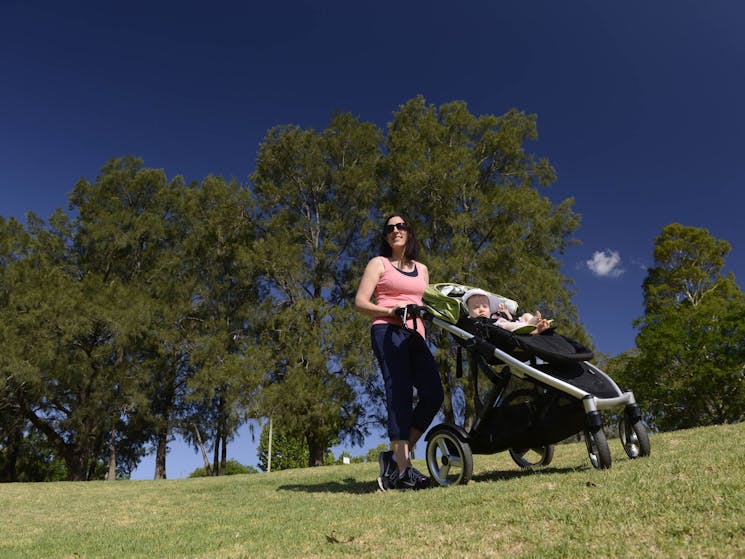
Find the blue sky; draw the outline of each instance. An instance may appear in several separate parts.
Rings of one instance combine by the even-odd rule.
[[[671,222],[704,228],[732,245],[727,268],[739,278],[745,274],[742,208],[745,204],[745,108],[745,4],[733,1],[668,0],[611,4],[586,1],[377,2],[373,3],[279,1],[256,7],[247,2],[8,2],[0,10],[0,215],[22,218],[29,209],[46,219],[56,207],[66,207],[67,195],[81,176],[91,180],[110,157],[135,154],[150,166],[197,181],[212,173],[247,182],[260,143],[269,128],[282,123],[321,130],[335,110],[348,111],[383,128],[400,105],[420,93],[432,104],[463,99],[474,114],[501,114],[513,107],[538,115],[539,140],[529,148],[552,161],[559,179],[544,193],[556,202],[572,196],[583,219],[576,236],[583,242],[563,255],[564,274],[574,281],[579,314],[598,350],[613,355],[634,346],[633,320],[642,314],[641,282],[653,260],[654,238]],[[178,478],[201,464],[197,454],[179,447],[169,455],[168,476]],[[244,463],[256,464],[255,452],[245,436],[228,453]]]

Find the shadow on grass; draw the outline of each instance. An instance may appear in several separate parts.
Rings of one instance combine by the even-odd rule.
[[[330,481],[313,484],[290,484],[279,486],[277,491],[294,491],[312,493],[334,493],[367,494],[379,491],[376,480],[362,481],[352,478],[347,478],[340,481]],[[554,474],[566,474],[576,472],[579,468],[566,467],[562,468],[548,467],[543,468],[485,472],[474,475],[471,479],[471,483],[504,481],[531,476]]]
[[[497,471],[485,472],[472,476],[471,482],[482,482],[505,481],[525,477],[541,475],[558,474],[564,474],[573,473],[582,468],[565,467],[561,468],[551,467],[543,467],[534,469],[522,469],[502,471]]]
[[[362,481],[352,478],[347,478],[340,481],[332,481],[313,484],[290,484],[279,486],[277,491],[298,491],[312,493],[337,493],[364,494],[373,493],[379,491],[378,485],[376,480]]]

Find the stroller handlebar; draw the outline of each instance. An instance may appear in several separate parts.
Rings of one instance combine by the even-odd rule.
[[[427,318],[429,312],[426,306],[411,304],[405,306],[396,308],[395,313],[396,315],[401,317],[404,327],[408,329],[407,324],[408,319],[412,319],[414,322],[414,330],[416,327],[416,318],[420,319]]]

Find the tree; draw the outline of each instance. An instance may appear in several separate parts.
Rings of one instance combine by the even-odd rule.
[[[250,251],[255,232],[251,194],[234,181],[229,183],[217,177],[207,177],[198,188],[189,191],[191,230],[185,241],[184,260],[190,268],[194,281],[190,299],[196,323],[190,360],[194,373],[188,381],[188,399],[194,411],[181,435],[197,448],[191,423],[197,423],[202,434],[213,441],[215,474],[225,474],[227,465],[227,444],[245,420],[256,414],[259,384],[266,350],[257,344],[259,330],[257,264]]]
[[[86,274],[95,273],[129,288],[147,302],[149,313],[142,316],[144,326],[136,343],[127,349],[127,361],[137,368],[142,384],[135,403],[131,395],[118,430],[138,421],[140,435],[156,443],[156,480],[165,477],[167,446],[176,429],[193,444],[192,422],[199,422],[200,430],[214,440],[215,464],[222,450],[222,474],[226,466],[226,446],[243,419],[241,414],[257,383],[251,380],[252,369],[245,355],[249,350],[248,322],[256,291],[248,251],[252,234],[250,195],[238,185],[210,176],[198,185],[185,186],[180,176],[169,182],[161,170],[143,168],[141,160],[129,157],[109,161],[93,184],[81,179],[73,192],[70,206],[79,213],[77,242]],[[131,435],[117,441],[120,452],[123,442],[134,440]],[[117,437],[117,429],[111,429],[111,442]],[[115,445],[110,445],[112,458]]]
[[[140,318],[148,314],[139,296],[120,283],[104,280],[103,276],[85,271],[75,240],[75,225],[59,210],[50,219],[48,224],[30,213],[26,233],[17,232],[9,247],[3,272],[4,303],[1,320],[6,326],[3,330],[3,353],[1,365],[15,406],[37,431],[44,435],[65,463],[69,480],[90,479],[113,422],[137,389],[137,376],[131,363],[124,358],[126,346],[141,332]]]
[[[309,463],[309,451],[305,439],[290,435],[273,428],[271,444],[271,471],[306,467]],[[269,423],[267,422],[262,429],[257,450],[257,455],[259,459],[258,466],[262,471],[267,472],[269,467]]]
[[[72,221],[60,210],[47,224],[31,215],[27,231],[16,222],[2,223],[2,346],[2,406],[16,409],[53,444],[66,463],[70,479],[91,479],[101,459],[109,464],[109,479],[128,474],[139,460],[148,441],[156,442],[156,478],[164,477],[167,444],[176,426],[189,438],[192,429],[181,423],[196,406],[215,411],[206,432],[214,436],[216,458],[221,449],[224,474],[226,445],[246,415],[258,382],[251,381],[258,354],[250,336],[256,289],[248,250],[253,232],[249,193],[235,184],[208,177],[201,186],[185,187],[180,177],[169,183],[162,171],[143,168],[141,160],[130,157],[110,160],[93,183],[78,181],[69,202],[78,217]],[[9,424],[7,428],[11,451],[2,468],[13,478],[19,429]]]
[[[555,205],[538,191],[555,179],[554,171],[546,158],[537,158],[526,150],[526,144],[537,139],[536,117],[513,109],[501,116],[471,114],[464,102],[450,102],[435,108],[419,96],[402,105],[389,126],[386,147],[387,156],[382,166],[384,210],[386,214],[401,212],[412,221],[425,252],[423,259],[429,266],[431,282],[453,281],[486,288],[519,301],[524,309],[541,308],[545,315],[562,317],[562,332],[586,341],[586,335],[577,320],[577,311],[570,301],[569,281],[560,273],[561,263],[557,258],[572,241],[571,235],[579,223],[579,216],[572,211],[573,199]],[[465,425],[469,426],[474,417],[472,386],[468,382],[456,383],[448,358],[449,351],[437,351],[437,357],[446,392],[444,408],[446,420],[453,421],[461,401]],[[444,332],[432,332],[436,348],[449,348],[452,342]],[[467,392],[459,397],[459,385]]]
[[[17,392],[21,390],[23,381],[14,365],[14,354],[18,349],[11,346],[15,338],[13,323],[4,319],[10,314],[9,306],[14,283],[11,270],[17,261],[25,256],[30,239],[21,223],[13,218],[6,220],[0,215],[0,349],[0,423],[0,481],[7,482],[18,481],[18,464],[27,423],[20,412],[17,400]]]
[[[379,453],[384,452],[390,450],[390,444],[386,443],[381,443],[375,447],[368,449],[364,461],[372,463],[378,461]]]
[[[259,472],[253,467],[249,465],[244,465],[233,459],[231,459],[226,461],[226,470],[224,475],[229,475],[252,474]],[[191,472],[188,477],[192,478],[199,477],[209,477],[205,467],[200,467]]]
[[[120,462],[135,466],[141,455],[144,441],[153,441],[156,447],[155,479],[165,478],[167,445],[176,421],[183,415],[186,377],[192,372],[189,366],[190,337],[194,328],[192,297],[194,288],[193,271],[184,265],[183,244],[192,227],[186,201],[188,190],[180,176],[169,182],[162,170],[144,168],[142,160],[132,157],[108,160],[93,184],[81,179],[71,194],[70,207],[78,213],[76,242],[81,274],[126,287],[149,311],[136,316],[139,328],[137,341],[125,348],[126,358],[139,377],[139,385],[121,405],[113,419],[119,424],[109,432],[112,460],[118,445]],[[124,443],[129,443],[130,451],[124,452]]]
[[[324,131],[305,130],[291,126],[271,129],[260,147],[256,170],[252,177],[257,204],[260,233],[253,248],[255,261],[264,271],[260,283],[265,316],[262,343],[274,352],[266,371],[266,385],[262,399],[263,416],[272,416],[278,430],[290,436],[304,439],[309,449],[309,465],[321,465],[330,443],[345,435],[360,443],[363,433],[358,429],[364,414],[355,388],[374,372],[367,339],[359,333],[366,331],[365,320],[350,308],[356,284],[368,257],[373,224],[370,211],[378,193],[375,174],[380,155],[381,138],[377,128],[345,114],[336,114]]]
[[[675,223],[665,226],[660,236],[656,239],[654,251],[655,266],[649,270],[643,284],[646,315],[653,315],[669,305],[679,305],[685,301],[695,308],[703,301],[706,296],[721,287],[721,272],[725,263],[725,259],[731,248],[728,242],[713,238],[706,229],[685,226]]]
[[[646,314],[638,321],[637,354],[624,357],[618,380],[633,387],[635,394],[652,416],[655,428],[666,430],[745,420],[745,297],[735,282],[732,274],[721,275],[730,244],[712,237],[707,230],[678,224],[665,226],[655,242],[655,266],[650,269],[644,283]]]

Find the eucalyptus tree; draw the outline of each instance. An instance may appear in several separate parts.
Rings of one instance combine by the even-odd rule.
[[[679,305],[685,303],[697,308],[707,296],[723,289],[723,280],[727,279],[722,274],[731,245],[727,241],[714,238],[707,229],[685,226],[675,222],[664,227],[661,233],[655,240],[654,251],[655,266],[649,269],[643,284],[645,311],[647,315],[653,315],[666,307]],[[728,278],[734,282],[734,277],[730,274]]]
[[[253,247],[254,257],[262,272],[259,282],[266,320],[263,330],[263,342],[273,353],[266,367],[261,413],[273,417],[274,425],[287,436],[302,438],[308,443],[310,465],[322,465],[325,449],[345,435],[361,441],[363,413],[358,390],[374,371],[370,357],[368,328],[364,319],[352,310],[352,303],[356,284],[371,253],[371,239],[379,193],[376,177],[382,139],[378,128],[346,114],[336,114],[322,132],[291,126],[277,127],[269,131],[260,147],[253,179],[260,233]]]
[[[637,350],[621,360],[622,371],[616,374],[619,381],[633,387],[635,394],[652,416],[653,426],[662,430],[741,421],[745,418],[745,296],[736,283],[732,273],[723,274],[730,247],[728,242],[715,238],[705,229],[673,223],[665,227],[655,241],[655,265],[649,269],[643,284],[646,313],[638,322]]]
[[[584,332],[577,323],[577,312],[570,300],[569,282],[561,273],[560,255],[573,240],[572,236],[579,223],[579,217],[572,209],[572,198],[556,204],[540,192],[555,180],[555,171],[548,161],[528,151],[528,144],[537,140],[537,117],[514,109],[501,116],[472,114],[461,100],[438,106],[430,105],[419,95],[401,106],[388,127],[386,142],[387,156],[383,165],[383,195],[388,213],[401,212],[413,222],[423,247],[432,282],[452,281],[482,287],[517,300],[526,309],[541,308],[545,315],[560,316],[562,332],[584,338]],[[456,406],[452,402],[461,400],[446,356],[437,352],[446,391],[445,416],[452,421]],[[463,400],[466,425],[474,418],[470,395]],[[442,333],[433,333],[438,348],[448,347],[448,338]]]

